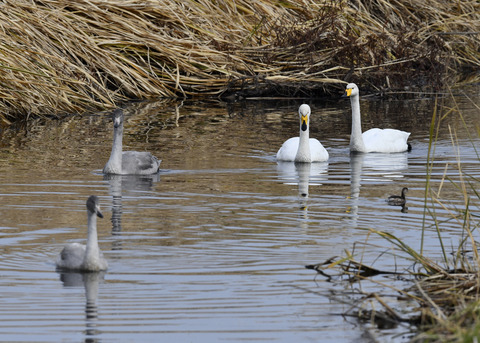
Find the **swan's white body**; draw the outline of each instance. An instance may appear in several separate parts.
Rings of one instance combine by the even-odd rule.
[[[65,246],[61,252],[56,262],[57,269],[62,270],[69,270],[89,272],[106,270],[108,268],[108,264],[99,248],[98,243],[96,221],[97,216],[104,218],[100,210],[98,198],[97,196],[90,196],[87,202],[88,226],[87,244],[72,243]]]
[[[372,152],[391,153],[404,152],[409,150],[409,146],[407,142],[410,133],[404,131],[393,129],[384,129],[374,128],[362,133],[361,122],[359,96],[359,89],[355,84],[351,83],[346,86],[345,96],[350,97],[352,112],[352,128],[350,142],[350,150],[354,152],[362,152],[367,153]]]
[[[310,117],[311,111],[309,105],[304,104],[299,107],[300,127],[300,132],[299,137],[294,137],[285,141],[277,153],[276,158],[278,161],[297,162],[320,162],[327,161],[329,157],[328,151],[323,146],[317,139],[309,138],[309,133]]]
[[[160,166],[161,160],[159,160],[149,152],[126,151],[122,152],[123,126],[124,117],[122,109],[116,109],[113,116],[114,126],[114,135],[111,155],[103,170],[103,173],[108,174],[116,174],[127,175],[129,174],[144,175],[154,174],[158,172]]]

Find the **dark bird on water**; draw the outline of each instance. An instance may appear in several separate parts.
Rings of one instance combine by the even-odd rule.
[[[402,190],[401,195],[392,195],[388,197],[387,201],[388,205],[397,206],[404,206],[406,202],[405,194],[408,192],[408,188],[406,187],[405,186]]]

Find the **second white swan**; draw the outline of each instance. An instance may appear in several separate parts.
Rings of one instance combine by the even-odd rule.
[[[407,142],[410,133],[404,131],[393,129],[385,129],[373,128],[362,133],[361,122],[359,96],[359,90],[356,84],[350,82],[346,88],[345,96],[350,98],[352,111],[352,127],[350,141],[350,150],[354,152],[362,152],[367,153],[371,152],[390,153],[404,152],[411,150],[411,146]]]

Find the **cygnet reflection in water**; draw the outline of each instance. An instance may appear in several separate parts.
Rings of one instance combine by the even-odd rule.
[[[85,307],[85,335],[93,340],[94,336],[98,335],[97,325],[98,317],[98,311],[97,302],[99,286],[100,281],[104,279],[105,272],[91,272],[87,273],[69,272],[61,272],[60,279],[63,283],[64,287],[84,287],[86,300]]]
[[[118,235],[122,230],[121,224],[122,210],[122,197],[124,192],[128,193],[134,193],[134,197],[149,196],[155,183],[160,181],[160,173],[148,175],[124,175],[104,174],[103,179],[108,182],[109,188],[109,193],[112,197],[112,235]],[[112,250],[117,250],[119,247],[114,246]]]

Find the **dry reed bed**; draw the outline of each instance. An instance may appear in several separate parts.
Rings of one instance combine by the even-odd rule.
[[[418,233],[420,246],[410,246],[402,238],[402,229],[394,233],[373,229],[366,229],[367,237],[365,241],[356,243],[352,252],[346,250],[344,257],[334,257],[321,263],[307,266],[334,283],[349,283],[348,291],[335,296],[338,301],[349,301],[351,308],[347,314],[360,318],[379,328],[392,327],[405,323],[411,324],[407,328],[412,342],[477,342],[480,335],[480,248],[478,238],[480,223],[480,178],[464,171],[459,140],[455,130],[444,119],[454,116],[469,138],[477,158],[480,162],[480,151],[476,147],[480,132],[479,128],[470,126],[464,118],[457,102],[450,91],[447,96],[437,101],[432,114],[426,169],[424,208],[424,225]],[[449,129],[452,147],[457,153],[456,162],[446,162],[444,173],[441,177],[432,173],[434,165],[438,163],[435,152],[440,132],[447,125]],[[404,261],[409,268],[390,270],[378,270],[365,260],[376,261],[386,256],[391,261]],[[454,186],[457,202],[453,203],[443,198],[446,186]],[[455,226],[453,237],[446,238],[442,224],[446,221]],[[388,245],[369,244],[369,239],[371,235],[382,237]],[[433,259],[427,256],[424,247],[428,238],[428,244],[436,246],[428,254],[436,255]],[[449,214],[442,218],[436,214],[440,207]],[[427,237],[426,231],[434,230],[438,241],[431,237]],[[480,110],[480,106],[470,99],[474,108]],[[372,251],[379,251],[378,257],[372,257]],[[426,218],[431,218],[433,225],[426,224]]]
[[[5,0],[0,3],[0,111],[3,121],[30,115],[54,115],[67,112],[79,112],[94,108],[110,108],[127,99],[205,95],[216,96],[228,94],[253,95],[277,94],[281,95],[314,94],[327,90],[344,80],[361,80],[377,89],[399,89],[410,85],[431,84],[433,89],[442,85],[444,73],[450,69],[479,67],[480,2],[474,0],[454,2],[439,0],[426,1],[416,0],[390,1],[381,0],[361,1],[294,0],[290,1],[206,0],[90,0],[69,1],[63,0]]]
[[[480,281],[478,269],[460,270],[453,270],[447,271],[433,262],[423,258],[422,263],[428,263],[423,266],[434,274],[382,271],[356,261],[351,257],[338,260],[329,259],[324,263],[306,266],[310,269],[316,269],[319,274],[326,276],[334,283],[343,283],[347,282],[352,285],[342,292],[328,291],[327,296],[333,299],[350,305],[349,310],[342,315],[355,317],[360,320],[380,329],[387,329],[406,324],[405,333],[411,338],[410,342],[472,342],[471,338],[480,336]],[[363,291],[367,279],[378,285],[376,292]],[[394,283],[399,280],[409,280],[412,286],[406,289],[394,287]],[[329,273],[333,267],[341,271],[333,276]],[[383,278],[372,279],[377,275],[383,275]],[[373,330],[371,334],[375,336]]]

